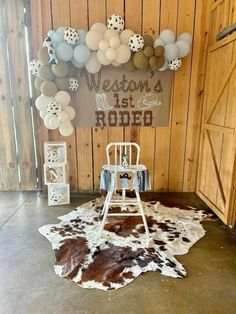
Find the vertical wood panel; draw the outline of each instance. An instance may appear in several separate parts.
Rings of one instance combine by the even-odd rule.
[[[191,62],[191,55],[190,55],[182,60],[182,66],[175,74],[174,93],[173,98],[174,98],[172,115],[171,136],[170,158],[169,181],[169,190],[173,190],[175,191],[182,190],[183,186],[183,174],[185,150],[186,130],[187,118],[189,95],[189,86]],[[188,32],[191,34],[193,33],[194,17],[195,4],[195,0],[187,1],[179,0],[178,15],[177,34],[184,32]]]
[[[92,162],[93,164],[92,157],[92,133],[91,128],[76,128],[76,147],[77,159],[78,191],[90,190],[94,189],[93,188],[93,171]],[[70,4],[71,26],[78,28],[88,29],[88,6],[87,1],[81,0],[70,0]]]
[[[50,131],[50,140],[52,134],[53,141],[58,139],[62,141],[66,141],[67,145],[67,154],[69,162],[69,179],[70,187],[71,191],[77,191],[78,180],[77,179],[77,165],[76,142],[76,128],[74,132],[70,137],[64,137],[60,135],[58,130]],[[70,18],[70,0],[52,0],[52,14],[53,28],[55,29],[61,26],[70,26],[71,23]],[[74,100],[72,95],[71,100],[71,104],[73,107],[73,102]]]
[[[183,191],[194,191],[196,188],[196,181],[197,173],[198,157],[200,134],[200,127],[202,107],[204,83],[204,75],[206,64],[206,57],[208,33],[209,19],[208,11],[209,9],[209,1],[196,0],[195,21],[193,41],[193,50],[192,59],[190,91],[189,102],[186,142],[186,146],[184,168]]]
[[[173,92],[172,93],[170,103],[171,109],[170,107],[170,112],[169,127],[157,127],[156,130],[155,160],[154,175],[154,190],[168,190],[169,165],[170,141],[170,129],[172,112]],[[176,29],[177,20],[178,4],[178,0],[161,0],[160,19],[160,31],[166,28],[171,28],[175,33]],[[174,79],[173,82],[174,85]]]
[[[18,162],[20,174],[21,186],[22,189],[37,189],[36,170],[36,164],[34,152],[34,148],[33,133],[31,115],[31,105],[29,89],[28,70],[28,65],[26,57],[24,19],[24,10],[23,1],[18,1],[7,1],[5,7],[6,17],[8,21],[7,37],[8,37],[7,41],[10,70],[10,75],[12,90],[13,107],[14,109],[16,134],[18,154]]]
[[[34,0],[36,1],[31,1],[30,5],[31,9],[31,31],[30,35],[32,39],[32,59],[37,58],[37,53],[38,49],[42,46],[43,41],[47,34],[48,30],[52,28],[51,13],[51,0]],[[36,97],[41,94],[33,88],[33,105],[34,117],[36,132],[36,137],[38,165],[39,169],[38,168],[39,182],[39,188],[44,188],[43,181],[43,174],[44,152],[44,142],[49,141],[49,132],[47,128],[45,128],[43,118],[42,120],[37,109],[34,105]]]
[[[8,76],[8,66],[6,62],[7,58],[6,53],[6,32],[4,20],[3,16],[4,0],[0,0],[0,51],[1,49],[0,58],[0,106],[1,110],[0,119],[0,174],[0,188],[5,189],[18,189],[20,188],[18,176],[18,168],[17,166],[18,162],[17,158],[15,141],[14,132],[14,126],[12,114],[12,101],[10,93],[10,88]]]
[[[151,181],[151,185],[153,190],[154,180],[154,162],[155,150],[156,128],[152,127],[140,127],[140,149],[141,147],[140,156],[141,162],[147,166],[149,170]],[[156,38],[159,32],[160,6],[160,1],[154,0],[143,0],[143,6],[142,10],[143,12],[142,16],[143,20],[142,27],[142,33],[151,35],[154,38]]]
[[[99,185],[99,175],[103,164],[106,163],[105,149],[108,142],[108,128],[93,128],[93,166],[94,186],[94,190],[98,189]],[[96,22],[101,22],[105,23],[106,21],[106,1],[104,0],[90,0],[88,1],[89,7],[89,26]]]

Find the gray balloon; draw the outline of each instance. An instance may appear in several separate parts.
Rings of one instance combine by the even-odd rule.
[[[62,77],[66,76],[69,70],[68,65],[67,63],[61,60],[59,60],[58,64],[52,65],[52,70],[54,74],[58,77]]]
[[[42,65],[44,66],[41,66],[38,73],[40,75],[38,75],[41,80],[46,81],[50,81],[54,79],[55,77],[52,71],[51,66],[47,65]]]
[[[71,62],[69,62],[68,65],[68,70],[67,77],[73,77],[77,74],[76,73],[77,70]]]
[[[58,90],[67,90],[69,87],[69,78],[65,77],[57,77],[55,80],[55,82],[57,86]]]
[[[50,64],[49,63],[49,61],[48,48],[46,47],[41,47],[38,51],[38,58],[41,64],[46,65]]]
[[[40,90],[42,94],[48,97],[52,97],[56,94],[57,90],[57,87],[55,83],[51,81],[46,81],[42,83],[40,87]]]
[[[37,90],[40,91],[40,87],[43,82],[39,77],[36,77],[35,82],[34,80],[34,85]]]

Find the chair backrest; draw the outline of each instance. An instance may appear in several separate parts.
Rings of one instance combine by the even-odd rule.
[[[107,145],[106,149],[107,161],[108,165],[112,164],[111,163],[110,155],[113,151],[114,153],[114,165],[121,165],[123,160],[122,158],[124,154],[127,155],[128,159],[128,164],[131,165],[137,165],[139,164],[140,152],[140,148],[138,144],[137,143],[127,142],[115,142]]]

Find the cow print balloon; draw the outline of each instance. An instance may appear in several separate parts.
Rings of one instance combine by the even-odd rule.
[[[31,61],[29,65],[29,69],[33,75],[37,77],[38,75],[38,73],[39,69],[42,65],[38,59],[35,59]]]
[[[77,90],[79,86],[79,82],[78,79],[74,78],[69,78],[69,89],[73,91],[76,91]]]
[[[119,14],[114,14],[110,16],[107,21],[107,27],[108,29],[112,29],[116,31],[121,32],[124,30],[124,21],[123,17],[118,15]]]
[[[52,115],[52,116],[57,117],[62,110],[62,105],[56,101],[54,101],[50,102],[47,106],[47,112]]]
[[[64,34],[64,39],[67,43],[71,45],[75,45],[78,42],[79,38],[79,34],[77,30],[73,28],[69,27],[65,29]]]
[[[143,48],[144,44],[144,40],[142,36],[139,34],[135,34],[131,36],[129,40],[128,45],[131,51],[135,52],[139,51]]]
[[[180,58],[176,58],[168,61],[168,65],[169,69],[176,71],[177,69],[181,67],[182,63],[181,59]]]

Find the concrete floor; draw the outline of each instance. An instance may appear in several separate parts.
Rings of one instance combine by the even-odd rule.
[[[207,231],[206,236],[195,245],[186,256],[177,257],[179,261],[183,263],[189,273],[186,279],[177,279],[166,277],[154,272],[150,272],[140,276],[127,286],[119,290],[108,292],[97,290],[88,290],[81,288],[72,282],[55,275],[53,268],[54,258],[50,243],[36,230],[42,225],[57,222],[57,216],[64,214],[77,205],[94,198],[94,195],[72,197],[72,205],[60,207],[48,207],[46,196],[38,193],[0,192],[0,313],[9,314],[14,313],[25,314],[74,313],[87,314],[100,313],[139,314],[174,313],[189,314],[199,313],[203,314],[220,313],[230,314],[236,312],[236,233],[226,227],[218,221],[204,221],[204,226]],[[162,195],[158,198],[171,202],[186,203],[190,205],[199,204],[199,200],[194,194],[183,194]]]

